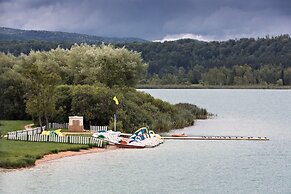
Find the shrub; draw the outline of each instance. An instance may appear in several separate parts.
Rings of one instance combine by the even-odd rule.
[[[73,148],[69,148],[68,151],[72,151],[79,152],[80,150],[80,148],[72,147]]]
[[[56,154],[59,153],[59,150],[57,149],[55,149],[50,152]]]

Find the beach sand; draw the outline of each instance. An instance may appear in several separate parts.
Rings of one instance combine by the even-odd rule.
[[[110,145],[106,147],[108,148],[93,148],[86,150],[81,150],[77,152],[75,151],[69,151],[61,152],[54,154],[49,154],[44,156],[43,158],[36,160],[35,165],[36,166],[43,163],[53,160],[60,159],[60,158],[76,156],[87,154],[96,153],[98,153],[113,150],[120,149],[113,145]]]
[[[42,158],[37,160],[36,161],[34,166],[30,166],[21,168],[9,169],[4,168],[0,168],[0,172],[8,172],[18,170],[22,170],[29,169],[47,162],[50,161],[66,157],[80,156],[80,155],[97,153],[109,151],[119,149],[119,148],[114,145],[110,145],[106,147],[108,148],[93,148],[86,150],[81,150],[77,152],[75,151],[67,151],[61,152],[54,154],[50,154],[46,155]]]

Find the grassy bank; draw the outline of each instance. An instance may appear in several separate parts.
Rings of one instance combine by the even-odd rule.
[[[7,132],[20,130],[24,130],[24,126],[29,124],[33,123],[32,121],[28,120],[0,120],[0,131],[2,135],[3,133],[3,135],[7,134]]]
[[[53,153],[57,153],[63,151],[78,151],[81,149],[87,149],[91,146],[87,145],[80,145],[66,144],[56,143],[38,142],[34,142],[16,141],[8,140],[4,139],[0,139],[0,167],[5,168],[18,168],[32,166],[34,165],[36,160],[41,158],[45,155]],[[0,120],[1,125],[0,128],[2,133],[7,133],[8,131],[23,130],[25,125],[32,123],[32,121],[6,120]]]
[[[90,145],[80,145],[66,144],[56,143],[36,142],[14,141],[10,140],[2,139],[0,141],[0,167],[5,168],[18,168],[32,166],[34,165],[36,160],[41,158],[45,155],[53,153],[57,153],[63,151],[78,151],[81,149],[88,149]]]
[[[199,84],[187,85],[150,85],[144,84],[146,85],[137,85],[136,88],[139,89],[291,89],[291,86],[286,86],[268,85],[203,85]]]

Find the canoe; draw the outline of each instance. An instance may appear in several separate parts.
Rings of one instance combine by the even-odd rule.
[[[181,134],[173,134],[170,136],[175,137],[187,137],[187,135],[183,133]]]

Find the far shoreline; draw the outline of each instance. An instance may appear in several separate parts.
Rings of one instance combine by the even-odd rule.
[[[205,85],[196,84],[192,85],[138,85],[134,88],[139,89],[263,89],[282,90],[287,90],[291,89],[291,86],[284,86],[266,85]]]

